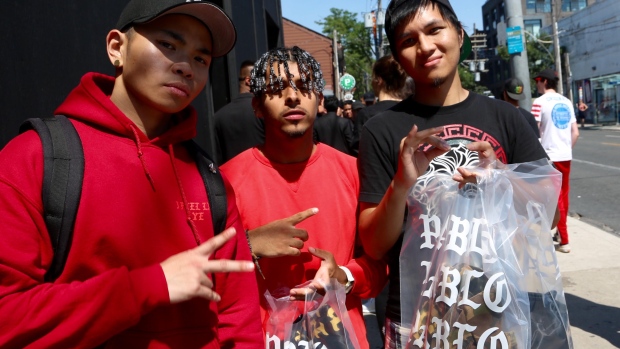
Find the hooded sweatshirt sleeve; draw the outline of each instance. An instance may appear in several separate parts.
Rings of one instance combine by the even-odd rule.
[[[44,283],[44,275],[51,263],[53,253],[49,237],[42,214],[41,191],[43,169],[41,145],[37,135],[31,131],[17,137],[0,152],[0,194],[0,245],[2,249],[0,256],[0,319],[0,348],[47,348],[51,347],[84,348],[97,346],[116,334],[137,323],[143,314],[162,304],[169,303],[165,279],[160,266],[156,265],[130,271],[125,266],[109,270],[95,277],[68,283],[62,281],[62,276],[54,283]]]
[[[218,304],[219,318],[218,334],[221,348],[243,348],[252,349],[264,347],[263,335],[260,317],[258,287],[254,272],[242,272],[240,273],[220,273],[215,275],[215,283],[216,291],[222,298]],[[226,187],[228,207],[226,227],[235,227],[237,233],[235,239],[230,241],[216,252],[216,259],[246,260],[251,261],[252,259],[244,229],[242,225],[236,204],[235,195],[232,187],[225,177],[224,182]]]

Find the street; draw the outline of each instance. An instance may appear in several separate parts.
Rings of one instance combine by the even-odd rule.
[[[570,215],[609,232],[613,232],[620,235],[620,220],[618,201],[620,194],[620,131],[616,129],[600,127],[588,127],[580,130],[580,137],[573,150],[573,157],[570,180],[570,205],[569,209]]]

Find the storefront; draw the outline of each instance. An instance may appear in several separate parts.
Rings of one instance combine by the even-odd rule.
[[[615,124],[619,122],[620,118],[620,74],[613,74],[604,76],[576,81],[573,85],[574,91],[574,96],[579,96],[588,106],[586,113],[586,123],[601,124]],[[580,88],[582,92],[579,92]]]

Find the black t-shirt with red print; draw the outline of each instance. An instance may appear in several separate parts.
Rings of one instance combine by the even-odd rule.
[[[471,165],[478,160],[477,153],[468,150],[464,145],[477,141],[488,141],[494,149],[498,160],[504,163],[521,163],[547,158],[546,154],[533,130],[515,107],[507,103],[470,92],[465,101],[446,107],[432,107],[415,102],[412,98],[406,99],[388,110],[372,118],[366,123],[362,132],[358,162],[360,181],[360,192],[359,201],[378,204],[382,199],[396,172],[398,164],[400,142],[416,124],[420,130],[441,126],[444,126],[444,131],[439,136],[448,142],[452,147],[451,151],[433,160],[426,174],[419,178],[416,185],[423,185],[425,180],[434,173],[454,174],[458,167]],[[387,254],[390,271],[390,289],[386,316],[394,321],[400,322],[399,256],[402,242],[402,236]],[[429,144],[421,147],[428,148]]]

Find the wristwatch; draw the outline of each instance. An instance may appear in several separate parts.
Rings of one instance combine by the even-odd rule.
[[[345,292],[348,294],[351,290],[353,287],[354,281],[355,281],[352,274],[349,269],[343,266],[339,266],[340,269],[343,270],[347,277],[347,281],[345,285]]]

